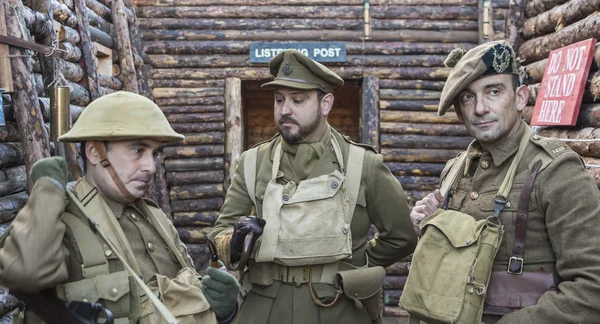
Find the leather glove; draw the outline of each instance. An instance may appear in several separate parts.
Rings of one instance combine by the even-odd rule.
[[[66,188],[67,178],[68,180],[67,165],[65,159],[61,157],[51,157],[45,158],[39,160],[33,165],[31,173],[32,182],[35,183],[39,178],[44,177],[48,177],[55,181],[56,183],[60,185],[63,190]]]
[[[254,242],[262,235],[264,226],[265,226],[266,222],[264,219],[260,219],[255,216],[242,216],[235,222],[234,227],[234,231],[232,235],[230,251],[231,251],[231,263],[236,262],[240,260],[243,249],[244,240],[246,236],[249,232],[254,232]]]
[[[215,268],[208,268],[207,273],[208,275],[201,280],[203,293],[209,304],[219,320],[223,320],[229,318],[235,310],[239,290],[239,286],[236,279],[230,274],[228,272],[219,270]]]

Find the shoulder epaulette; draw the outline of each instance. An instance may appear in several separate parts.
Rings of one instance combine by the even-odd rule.
[[[362,147],[371,151],[375,153],[379,153],[376,149],[376,148],[370,145],[364,143],[360,143],[352,141],[348,135],[342,135],[345,141],[349,142],[351,144]]]
[[[567,144],[563,141],[555,139],[545,137],[535,134],[531,137],[530,142],[544,150],[550,157],[554,159],[563,153],[570,150]]]
[[[260,142],[257,143],[250,148],[253,148],[263,144],[268,143],[274,140],[281,135],[278,133],[276,134],[272,137],[266,140],[264,140]]]
[[[152,207],[154,207],[160,209],[162,208],[153,200],[149,198],[145,197],[143,197],[144,202],[146,202],[146,204]]]

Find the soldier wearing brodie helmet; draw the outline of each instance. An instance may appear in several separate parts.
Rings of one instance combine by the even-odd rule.
[[[429,223],[439,224],[444,214],[469,215],[477,221],[485,220],[496,216],[504,227],[504,237],[498,247],[495,257],[491,257],[491,279],[487,286],[484,278],[464,277],[479,284],[462,291],[466,299],[476,292],[485,297],[482,320],[487,323],[521,323],[526,324],[559,323],[597,323],[600,315],[600,243],[600,192],[586,170],[581,158],[562,141],[546,138],[533,134],[530,128],[521,118],[521,112],[527,103],[528,93],[527,87],[519,82],[519,69],[513,49],[504,40],[480,45],[466,52],[460,51],[451,53],[448,63],[452,70],[442,92],[438,114],[443,115],[453,106],[459,119],[475,139],[463,153],[448,162],[441,176],[441,191],[437,190],[416,203],[410,216],[419,234],[424,234],[412,260],[423,260],[424,269],[440,269],[426,266],[441,249],[420,250],[430,230]],[[448,287],[448,282],[459,282],[457,274],[439,270],[437,276],[421,277],[432,289]],[[433,294],[404,289],[401,305],[423,306],[427,300],[433,300]],[[447,299],[449,293],[447,288],[440,296]],[[456,239],[457,246],[466,241],[461,237]],[[503,187],[508,188],[507,195],[499,194]],[[476,260],[478,266],[487,261],[481,258]],[[407,287],[411,286],[411,274],[408,279]],[[433,302],[430,308],[440,310]],[[450,219],[446,224],[457,224]],[[415,272],[416,278],[424,274]],[[418,296],[428,296],[419,301]],[[470,305],[472,310],[480,305]],[[508,178],[512,171],[515,178]],[[420,259],[419,254],[428,257]]]
[[[158,106],[148,99],[134,93],[118,92],[93,101],[84,111],[71,131],[60,137],[61,142],[82,142],[83,157],[86,165],[86,174],[65,197],[67,174],[64,159],[56,157],[40,160],[33,166],[32,177],[35,184],[28,202],[15,219],[12,230],[3,242],[0,252],[0,285],[29,293],[53,288],[58,297],[66,301],[78,300],[100,303],[114,314],[115,323],[163,323],[163,317],[173,316],[181,323],[230,323],[236,312],[238,284],[230,274],[210,268],[207,276],[200,281],[185,247],[170,221],[154,202],[142,197],[155,170],[153,155],[162,143],[176,142],[185,138],[173,130]],[[41,323],[34,314],[25,309],[21,316],[14,317],[27,323]]]

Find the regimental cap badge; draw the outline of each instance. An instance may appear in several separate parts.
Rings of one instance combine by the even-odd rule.
[[[289,62],[287,62],[283,65],[282,69],[282,73],[283,71],[284,75],[288,76],[293,72],[293,68],[289,65]]]
[[[493,60],[492,65],[496,73],[500,74],[505,73],[510,64],[511,60],[511,53],[508,47],[504,46],[492,46],[493,51]],[[500,47],[500,51],[498,48],[496,47]]]

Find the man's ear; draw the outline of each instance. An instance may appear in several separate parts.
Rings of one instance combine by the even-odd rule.
[[[100,159],[99,154],[96,149],[95,146],[96,141],[91,140],[93,141],[86,141],[85,143],[85,147],[86,159],[93,165],[97,165],[100,161]]]
[[[528,87],[525,85],[520,85],[515,91],[515,97],[517,109],[520,112],[524,111],[523,110],[526,106],[528,101],[529,93]]]
[[[334,102],[334,98],[333,94],[329,93],[327,93],[322,99],[320,103],[323,117],[324,116],[328,116],[331,111]]]

